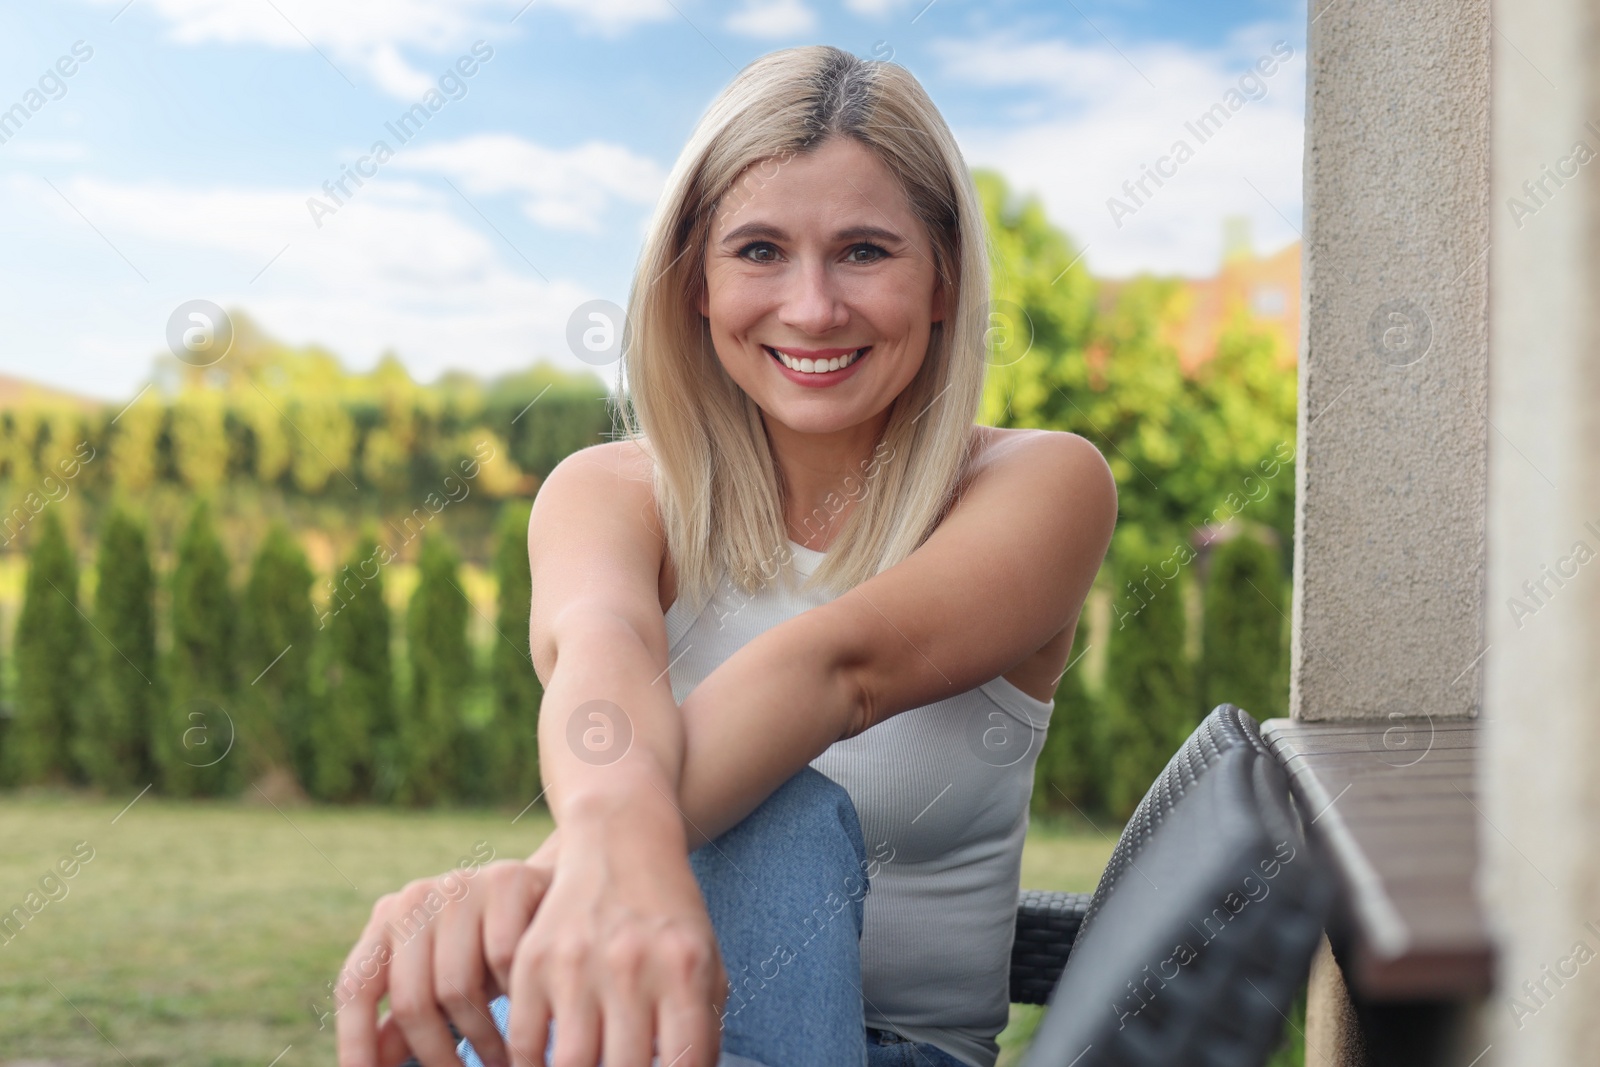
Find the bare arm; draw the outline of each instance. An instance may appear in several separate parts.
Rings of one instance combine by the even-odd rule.
[[[663,1060],[684,1067],[711,1067],[719,1044],[717,1015],[728,993],[714,933],[688,862],[683,822],[675,803],[684,750],[683,722],[665,677],[666,638],[657,587],[663,549],[650,494],[648,460],[635,447],[601,446],[570,456],[545,480],[528,526],[533,592],[529,639],[537,670],[547,684],[539,723],[547,793],[567,849],[541,848],[538,861],[490,864],[468,884],[453,875],[416,881],[380,899],[340,974],[343,1004],[337,1014],[340,1067],[378,1067],[414,1054],[428,1067],[458,1064],[447,1019],[469,1037],[488,1067],[543,1063],[548,1024],[558,1017],[556,1062],[579,1064],[649,1062],[653,1041]],[[514,1007],[505,1043],[489,1018],[488,1001],[505,992]],[[391,1011],[375,1020],[380,1001],[387,994]]]
[[[852,736],[893,715],[966,691],[1008,671],[1076,620],[1106,553],[1116,518],[1116,484],[1101,454],[1081,436],[1052,433],[1017,439],[972,485],[930,538],[906,559],[839,597],[764,631],[732,655],[687,696],[681,707],[688,738],[679,789],[691,848],[735,825],[786,780],[839,739]]]
[[[680,709],[684,743],[676,797],[687,849],[694,849],[737,823],[788,778],[836,742],[899,713],[975,687],[1006,672],[1065,627],[1074,626],[1109,544],[1116,516],[1115,480],[1095,447],[1073,434],[1049,434],[1023,440],[973,484],[934,534],[907,559],[827,604],[808,610],[763,632],[728,657],[686,697]],[[536,856],[550,858],[559,844],[552,839]]]
[[[533,595],[529,642],[536,671],[546,682],[539,723],[541,766],[548,804],[559,824],[592,807],[606,808],[608,796],[623,789],[643,797],[660,790],[659,803],[668,806],[676,794],[684,748],[683,721],[663,673],[668,645],[656,590],[662,557],[661,538],[644,509],[650,505],[646,470],[638,457],[614,447],[586,450],[566,459],[542,486],[528,524]]]

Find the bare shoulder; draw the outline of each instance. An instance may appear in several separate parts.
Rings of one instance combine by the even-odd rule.
[[[627,619],[643,633],[658,631],[663,623],[658,591],[664,550],[664,536],[655,506],[651,457],[637,442],[619,441],[590,446],[564,458],[542,483],[534,501],[528,529],[528,546],[533,592],[531,631],[536,666],[543,672],[552,660],[557,620],[589,616]]]
[[[974,425],[976,441],[969,477],[969,489],[986,485],[1009,494],[1034,491],[1059,498],[1064,490],[1072,494],[1080,506],[1084,503],[1116,511],[1116,481],[1103,455],[1093,443],[1076,433],[1028,428],[1005,428]]]
[[[645,526],[659,534],[660,526],[655,506],[653,476],[653,460],[641,444],[630,439],[594,445],[574,452],[562,459],[542,483],[535,500],[535,511],[576,512],[591,516],[596,509],[618,515],[634,514],[645,520]]]

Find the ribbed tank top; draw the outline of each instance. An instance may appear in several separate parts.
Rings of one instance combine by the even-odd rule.
[[[970,691],[901,713],[856,736],[834,744],[810,764],[846,788],[858,812],[871,867],[871,889],[865,900],[861,948],[866,1025],[936,1045],[976,1067],[992,1067],[999,1051],[995,1038],[1008,1022],[1010,956],[1033,771],[1055,701],[1038,701],[1000,676]],[[782,574],[749,596],[725,579],[698,615],[680,597],[666,613],[671,685],[679,703],[731,654],[769,627],[834,598],[828,591],[789,589]],[[826,554],[789,541],[794,571],[810,576]]]

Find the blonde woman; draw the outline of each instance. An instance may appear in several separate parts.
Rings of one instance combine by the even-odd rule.
[[[1078,435],[974,425],[985,369],[989,261],[982,209],[953,136],[919,84],[905,69],[818,45],[771,53],[744,69],[706,112],[667,181],[632,286],[625,364],[632,408],[626,438],[569,456],[542,485],[530,521],[533,661],[546,689],[540,715],[541,768],[557,830],[530,859],[489,864],[408,937],[395,932],[441,884],[426,878],[379,902],[341,977],[340,1064],[554,1064],[563,1067],[902,1064],[992,1066],[1008,1012],[1007,973],[1032,771],[1083,604],[1115,526],[1116,486],[1101,453]]]

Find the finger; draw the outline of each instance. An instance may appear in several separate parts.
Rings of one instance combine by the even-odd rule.
[[[635,983],[616,981],[609,986],[602,1006],[601,1031],[603,1042],[600,1058],[605,1067],[650,1067],[652,1042],[656,1014],[655,1005]]]
[[[377,1024],[378,1004],[387,990],[388,970],[391,954],[386,925],[381,920],[392,897],[386,896],[378,901],[360,939],[346,958],[334,990],[337,1060],[340,1067],[374,1067],[380,1062]]]
[[[684,997],[674,996],[663,1000],[657,1005],[655,1021],[657,1033],[657,1053],[662,1067],[715,1067],[720,1049],[721,1023],[720,1010],[711,1004],[691,1001]]]
[[[493,993],[510,992],[511,972],[517,948],[549,886],[550,872],[521,863],[512,862],[504,869],[487,869],[482,873],[488,892],[483,906],[482,933],[484,960],[497,987]]]
[[[480,913],[470,900],[444,910],[437,920],[439,926],[434,944],[434,995],[456,1027],[471,1043],[486,1067],[507,1067],[511,1061],[488,1009],[489,999],[484,988],[485,968],[482,954]]]
[[[675,938],[661,947],[667,954],[662,961],[664,984],[657,1010],[658,1053],[663,1067],[713,1067],[718,1058],[725,1006],[728,999],[728,981],[716,942]]]
[[[637,928],[623,928],[612,933],[600,953],[604,972],[601,1001],[602,1061],[609,1067],[648,1067],[655,1019],[656,997],[653,992],[656,983],[647,983],[647,969],[651,962],[651,939]]]
[[[552,1067],[597,1067],[600,1058],[601,1020],[598,1001],[584,981],[562,982],[565,987],[555,997],[555,1045],[552,1058]]]
[[[546,1053],[552,1016],[550,999],[539,980],[540,971],[544,964],[544,957],[531,925],[518,943],[511,968],[507,1044],[511,1054],[513,1067],[546,1067]]]
[[[380,1067],[400,1067],[412,1059],[413,1054],[403,1035],[398,1022],[391,1013],[385,1013],[378,1023],[377,1030],[377,1062]]]
[[[459,1067],[460,1062],[454,1051],[456,1042],[435,999],[432,952],[433,930],[424,927],[395,948],[389,974],[390,991],[389,996],[390,1010],[414,1055],[426,1067]]]

